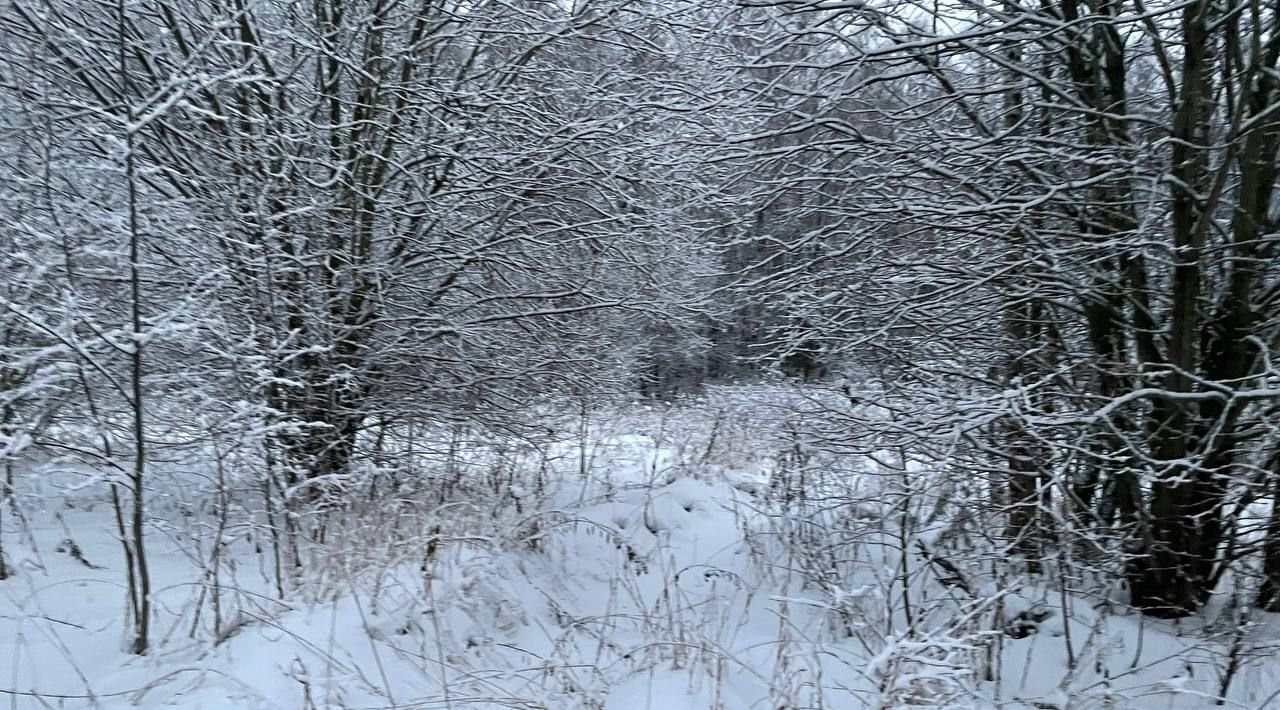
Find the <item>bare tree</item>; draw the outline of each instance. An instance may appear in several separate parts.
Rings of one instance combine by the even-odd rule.
[[[826,234],[849,251],[830,249],[796,271],[844,273],[851,283],[871,283],[881,327],[868,329],[849,306],[811,290],[819,328],[849,350],[876,346],[905,363],[901,376],[946,384],[955,395],[951,418],[976,450],[990,449],[1006,461],[1010,490],[1008,536],[1020,541],[1053,488],[1087,513],[1073,518],[1091,536],[1113,529],[1129,560],[1126,577],[1134,605],[1153,615],[1181,616],[1199,609],[1241,548],[1230,541],[1232,502],[1250,497],[1268,474],[1255,464],[1272,373],[1263,366],[1275,337],[1274,196],[1277,129],[1273,76],[1280,40],[1275,12],[1247,3],[1198,2],[1174,7],[1072,2],[1056,5],[939,6],[932,15],[892,7],[776,5],[781,13],[810,19],[804,37],[824,39],[824,54],[792,64],[792,93],[777,109],[791,119],[770,135],[815,128],[827,143],[860,155],[861,179],[830,217],[851,220]],[[887,254],[904,231],[950,247],[918,246]],[[1009,338],[999,341],[974,328],[995,327],[1003,319]],[[1008,362],[1003,378],[987,370],[992,357]],[[808,88],[814,70],[830,77],[821,89]],[[826,171],[816,178],[837,185],[841,176]]]

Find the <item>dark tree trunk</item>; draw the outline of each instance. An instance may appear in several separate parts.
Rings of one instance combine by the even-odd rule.
[[[1221,538],[1221,526],[1216,520],[1210,521],[1217,511],[1215,496],[1206,494],[1204,477],[1180,462],[1169,467],[1153,485],[1150,513],[1149,537],[1130,575],[1131,603],[1148,615],[1163,618],[1177,618],[1194,614],[1200,607],[1208,590],[1209,575]]]
[[[1210,576],[1204,572],[1206,557],[1217,549],[1221,535],[1220,523],[1216,520],[1220,497],[1215,494],[1214,472],[1205,469],[1206,461],[1196,460],[1195,432],[1199,411],[1191,402],[1174,396],[1154,399],[1148,428],[1152,459],[1160,463],[1152,487],[1148,529],[1143,548],[1129,579],[1133,605],[1152,616],[1173,618],[1193,614],[1201,605]],[[1168,369],[1158,384],[1175,395],[1194,391],[1193,375],[1199,371],[1199,343],[1201,331],[1202,252],[1209,219],[1201,195],[1208,192],[1207,162],[1213,93],[1214,44],[1207,35],[1214,4],[1204,0],[1183,8],[1181,27],[1187,49],[1182,59],[1181,98],[1173,118],[1173,144],[1171,148],[1171,173],[1175,179],[1172,193],[1171,220],[1176,259],[1173,270],[1167,351]]]
[[[1025,560],[1029,573],[1040,573],[1047,533],[1045,515],[1049,500],[1050,490],[1045,465],[1047,454],[1027,426],[1022,414],[1014,411],[1005,428],[1003,443],[1008,471],[1007,490],[1008,512],[1006,536],[1010,541],[1010,551]],[[1007,333],[1013,355],[1006,364],[1006,387],[1015,388],[1033,385],[1046,369],[1036,354],[1041,348],[1043,310],[1038,302],[1029,297],[1008,307],[1005,318]],[[1040,392],[1028,391],[1023,399],[1034,402],[1041,398]]]
[[[1006,536],[1011,542],[1011,552],[1025,560],[1028,572],[1037,574],[1041,571],[1047,532],[1045,521],[1045,510],[1050,503],[1050,488],[1033,449],[1029,447],[1018,447],[1009,453],[1008,499],[1009,503]]]
[[[1259,608],[1267,612],[1280,613],[1280,475],[1273,473],[1273,501],[1263,549],[1263,582],[1256,603]]]
[[[11,496],[12,462],[4,461],[4,476],[0,480],[0,582],[11,576],[7,565],[3,541],[4,531],[4,509],[8,504]]]

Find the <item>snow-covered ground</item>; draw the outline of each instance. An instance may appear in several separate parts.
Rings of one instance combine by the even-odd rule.
[[[1240,661],[1225,707],[1280,708],[1280,660],[1270,658],[1280,625],[1260,614],[1243,633],[1213,617],[1179,624],[1144,620],[1109,604],[1007,579],[972,578],[968,594],[942,583],[935,563],[914,552],[903,562],[875,506],[852,507],[838,536],[782,515],[777,478],[789,459],[759,419],[705,406],[687,411],[625,415],[530,450],[474,446],[462,467],[463,478],[442,501],[430,487],[403,481],[397,495],[377,495],[328,521],[324,543],[303,543],[300,563],[280,599],[262,516],[235,509],[221,530],[203,484],[177,470],[157,475],[149,551],[155,590],[154,649],[142,658],[125,653],[125,588],[114,518],[104,489],[58,485],[46,466],[39,491],[29,486],[21,499],[28,525],[6,515],[6,554],[20,573],[0,583],[0,708],[372,709],[377,708],[591,708],[618,710],[941,708],[1213,708],[1234,644]],[[822,498],[801,506],[809,515],[831,519]]]

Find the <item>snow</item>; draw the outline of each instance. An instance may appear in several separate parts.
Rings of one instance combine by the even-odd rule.
[[[567,437],[544,448],[547,481],[515,480],[503,504],[488,508],[477,494],[430,505],[401,485],[402,499],[353,513],[308,550],[284,600],[277,599],[262,530],[247,523],[227,528],[219,573],[220,629],[212,633],[208,564],[213,539],[207,511],[173,472],[153,513],[149,540],[155,592],[154,645],[146,657],[127,654],[121,554],[105,493],[75,484],[83,475],[41,478],[44,494],[24,496],[28,527],[6,515],[6,554],[18,573],[0,585],[0,707],[261,710],[282,708],[594,708],[606,710],[745,710],[759,708],[1203,708],[1216,696],[1228,636],[1208,628],[1210,621],[1157,622],[1087,599],[1015,581],[1004,587],[984,580],[983,600],[961,600],[954,589],[918,582],[916,628],[906,627],[892,586],[898,558],[867,537],[858,573],[818,584],[786,536],[800,533],[780,523],[768,496],[770,457],[743,456],[744,446],[768,450],[768,439],[740,439],[707,447],[705,427],[672,423],[660,431],[641,415],[609,421],[584,442]],[[1229,707],[1280,708],[1276,661],[1259,649],[1246,661],[1230,692]],[[1261,650],[1277,633],[1276,619],[1258,618],[1249,633]],[[478,446],[467,465],[493,468],[500,455]],[[57,549],[70,538],[93,568]],[[590,458],[587,481],[581,478],[580,459]],[[974,663],[994,658],[990,673]],[[928,567],[914,558],[913,575]]]

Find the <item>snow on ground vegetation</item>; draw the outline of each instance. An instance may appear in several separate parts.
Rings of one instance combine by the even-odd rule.
[[[1108,590],[1087,589],[1065,559],[1051,562],[1052,573],[1031,578],[991,564],[1003,554],[961,504],[967,493],[943,474],[947,462],[890,450],[854,455],[809,438],[815,395],[777,388],[726,388],[672,406],[631,404],[554,418],[537,438],[448,425],[424,435],[411,462],[368,468],[342,485],[342,502],[283,525],[259,499],[252,466],[176,456],[155,474],[149,530],[156,643],[145,657],[126,654],[125,581],[110,492],[89,467],[67,461],[32,462],[23,469],[13,512],[4,518],[5,553],[14,575],[0,583],[0,707],[241,709],[546,708],[620,710],[978,708],[1280,708],[1277,619],[1242,612],[1226,598],[1196,619],[1162,623],[1133,614]]]

